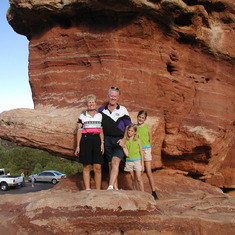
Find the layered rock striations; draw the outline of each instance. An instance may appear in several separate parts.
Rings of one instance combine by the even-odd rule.
[[[94,234],[167,234],[171,235],[182,234],[203,234],[207,235],[212,234],[234,234],[235,228],[235,221],[234,217],[235,207],[235,198],[224,194],[218,188],[202,182],[177,174],[167,174],[164,169],[154,173],[155,182],[158,187],[158,193],[160,200],[154,201],[150,193],[130,190],[127,185],[120,184],[121,190],[85,190],[78,192],[79,185],[82,180],[82,175],[78,175],[62,180],[53,189],[36,192],[27,193],[27,195],[0,195],[1,214],[0,227],[1,234]],[[145,176],[144,178],[145,186],[149,185]],[[125,181],[131,185],[130,179]],[[34,189],[36,190],[37,184]]]
[[[160,166],[183,170],[196,177],[201,177],[210,183],[222,187],[235,187],[235,163],[234,159],[235,141],[234,123],[235,111],[235,93],[234,70],[235,49],[234,45],[235,3],[231,0],[193,0],[161,0],[157,1],[137,0],[114,1],[110,0],[93,0],[42,1],[10,0],[11,6],[7,14],[8,20],[15,31],[26,36],[29,40],[29,76],[35,107],[33,111],[12,111],[1,114],[0,127],[2,137],[27,145],[45,149],[72,157],[75,144],[75,129],[76,117],[84,105],[84,97],[93,92],[98,98],[99,104],[106,100],[107,90],[111,85],[121,88],[121,103],[128,107],[134,122],[136,119],[136,114],[141,108],[149,112],[149,121],[153,129],[153,145],[154,167]]]

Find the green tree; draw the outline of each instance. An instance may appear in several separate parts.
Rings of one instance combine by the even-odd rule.
[[[55,170],[59,171],[68,175],[75,174],[82,171],[82,165],[76,161],[73,161],[53,155],[45,151],[27,147],[16,146],[16,145],[8,141],[0,140],[0,168],[5,168],[6,172],[8,169],[12,175],[19,175],[24,169],[25,173],[25,176],[29,175],[33,173],[39,173],[44,170]]]
[[[40,163],[37,163],[35,166],[34,170],[30,173],[32,174],[37,174],[43,171],[43,168]]]

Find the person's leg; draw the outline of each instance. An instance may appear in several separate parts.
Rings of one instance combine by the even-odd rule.
[[[132,182],[132,186],[133,190],[137,190],[137,187],[134,173],[133,171],[130,171],[131,178]]]
[[[156,188],[154,184],[154,180],[153,178],[151,165],[151,161],[147,161],[143,162],[145,163],[145,168],[146,172],[149,182],[152,192],[152,196],[153,196],[155,200],[158,200],[158,197],[156,192]]]
[[[121,159],[117,157],[113,157],[112,159],[112,163],[110,175],[109,185],[112,185],[116,190],[117,188],[116,189],[117,186],[117,180],[119,171],[119,167],[121,160]]]
[[[118,174],[117,177],[114,183],[114,189],[118,190]]]
[[[105,149],[105,153],[104,155],[105,157],[108,162],[109,172],[109,177],[108,182],[109,184],[110,178],[110,177],[112,169],[112,161],[113,151],[112,142],[112,138],[108,136],[105,136],[104,139],[105,144],[104,145]]]
[[[110,181],[112,169],[112,162],[109,162],[109,181]],[[118,189],[118,184],[117,180],[116,180],[113,185],[114,190],[115,189]]]
[[[146,161],[144,162],[145,166],[145,169],[149,182],[151,189],[151,191],[155,191],[156,189],[154,183],[152,172],[151,165],[151,161]]]
[[[91,136],[82,134],[81,140],[80,143],[79,161],[83,166],[83,179],[85,187],[85,189],[90,189],[90,173],[92,158],[92,151]]]
[[[109,170],[109,180],[110,178],[112,167],[112,162],[108,162]]]
[[[94,173],[95,181],[96,189],[100,190],[101,188],[102,173],[101,168],[101,164],[95,164],[93,165]]]
[[[137,189],[144,192],[144,187],[142,178],[141,171],[134,171],[135,176],[135,180],[137,184]]]
[[[93,137],[92,135],[93,140],[92,153],[92,160],[94,173],[95,185],[96,189],[100,190],[101,189],[102,175],[102,165],[104,162],[103,157],[101,151],[101,140],[99,135],[94,135]]]
[[[83,165],[83,178],[85,186],[86,191],[87,190],[90,189],[90,169],[91,165],[87,164],[89,165]]]

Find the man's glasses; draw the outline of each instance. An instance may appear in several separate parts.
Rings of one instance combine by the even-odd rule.
[[[109,89],[119,91],[119,88],[117,87],[112,87]]]

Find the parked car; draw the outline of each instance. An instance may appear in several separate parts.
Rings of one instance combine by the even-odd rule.
[[[6,191],[7,190],[11,187],[21,187],[23,184],[23,177],[21,176],[17,176],[5,175],[5,171],[3,167],[1,170],[0,168],[0,188],[2,191]]]
[[[48,170],[49,171],[44,171],[38,174],[31,175],[28,177],[28,181],[31,182],[32,178],[32,176],[33,178],[34,176],[35,182],[50,182],[54,184],[58,183],[60,180],[67,177],[67,175],[62,173],[58,171]]]

